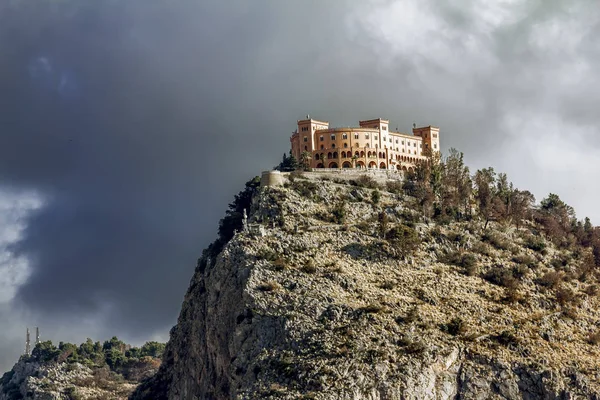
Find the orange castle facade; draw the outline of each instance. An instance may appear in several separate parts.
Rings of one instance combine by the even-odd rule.
[[[359,127],[343,128],[329,128],[329,122],[314,120],[307,115],[306,119],[297,121],[297,129],[291,136],[291,153],[298,161],[307,163],[310,168],[363,168],[390,169],[408,171],[413,170],[416,164],[427,161],[427,153],[440,151],[439,128],[431,126],[416,128],[412,129],[412,135],[396,132],[390,132],[389,127],[389,121],[381,118],[363,121],[359,121]]]

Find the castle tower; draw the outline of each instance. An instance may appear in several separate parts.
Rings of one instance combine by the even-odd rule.
[[[414,136],[422,137],[423,143],[423,154],[430,150],[434,153],[440,151],[439,127],[428,126],[426,127],[414,127],[413,132]]]
[[[297,121],[297,129],[298,137],[297,148],[292,141],[292,153],[297,160],[300,160],[301,152],[307,151],[312,153],[314,150],[318,149],[318,141],[315,133],[319,130],[329,129],[329,122],[325,121],[314,120],[308,114],[305,119]]]

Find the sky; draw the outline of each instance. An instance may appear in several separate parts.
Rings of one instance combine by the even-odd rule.
[[[217,1],[165,0],[8,0],[0,3],[0,300],[0,370],[8,370],[23,351],[25,327],[40,326],[42,338],[60,341],[106,340],[114,335],[135,344],[168,338],[202,249],[216,237],[217,222],[234,196],[248,179],[276,165],[289,147],[289,137],[305,114],[337,126],[357,126],[358,120],[382,117],[407,133],[414,124],[439,126],[442,149],[461,149],[471,170],[490,166],[507,174],[517,187],[532,191],[539,201],[552,191],[576,209],[578,217],[600,223],[600,211],[596,206],[600,168],[599,102],[600,98],[600,7],[593,0],[360,0]]]

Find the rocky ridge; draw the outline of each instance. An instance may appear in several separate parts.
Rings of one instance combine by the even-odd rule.
[[[578,274],[586,260],[584,253],[557,249],[531,225],[519,229],[492,223],[486,231],[478,221],[434,225],[415,211],[411,199],[392,189],[375,189],[339,180],[322,179],[298,176],[281,188],[261,188],[253,199],[248,222],[263,225],[265,234],[237,233],[215,257],[202,257],[197,266],[157,375],[139,387],[132,399],[390,399],[598,399],[600,391],[598,332],[600,317],[595,284]]]

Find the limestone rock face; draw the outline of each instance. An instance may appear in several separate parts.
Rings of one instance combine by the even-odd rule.
[[[0,385],[0,400],[33,400],[106,399],[126,399],[134,389],[136,385],[130,382],[120,381],[108,381],[99,377],[98,371],[94,372],[90,368],[78,363],[52,363],[48,364],[22,359],[13,368],[3,379]]]
[[[244,232],[237,233],[214,258],[201,258],[186,294],[178,322],[174,327],[158,375],[141,386],[131,398],[160,400],[291,399],[378,400],[423,399],[599,399],[598,347],[587,341],[600,319],[597,298],[576,292],[581,300],[571,307],[556,304],[554,291],[538,286],[538,278],[550,270],[550,260],[560,254],[551,245],[545,254],[537,254],[523,245],[522,237],[527,229],[493,227],[511,246],[494,246],[482,242],[481,226],[471,222],[438,227],[423,220],[410,209],[410,201],[381,189],[381,199],[371,201],[373,189],[336,182],[299,179],[280,188],[265,188],[255,197],[249,221],[265,225],[266,236],[260,237]],[[535,258],[537,264],[522,270],[512,301],[507,300],[507,288],[491,282],[486,273],[500,264],[512,270],[518,268],[516,256]],[[405,240],[382,240],[380,232],[402,225],[414,230],[420,243],[407,252]],[[476,270],[466,273],[461,267],[441,262],[445,255],[462,250],[476,257]],[[582,290],[586,285],[579,282],[566,282],[573,291]],[[382,229],[381,213],[386,213],[385,225]]]

